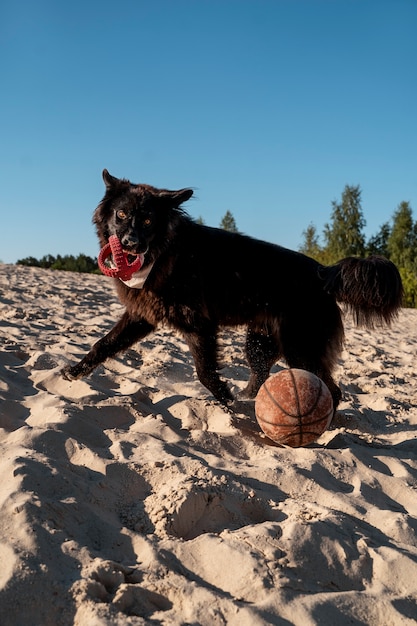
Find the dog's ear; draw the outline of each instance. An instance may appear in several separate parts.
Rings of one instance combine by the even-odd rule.
[[[163,200],[169,202],[170,205],[178,207],[184,202],[188,200],[193,194],[193,190],[188,188],[175,191],[164,190],[160,190],[158,196]]]
[[[119,183],[120,183],[119,179],[118,179],[110,174],[107,169],[104,169],[102,173],[103,180],[107,189],[111,189],[110,188],[115,186]]]

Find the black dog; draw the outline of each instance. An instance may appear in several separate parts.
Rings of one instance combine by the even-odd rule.
[[[399,310],[402,298],[402,284],[397,268],[382,256],[365,259],[349,258],[327,267],[302,254],[240,234],[196,224],[180,207],[194,192],[190,189],[171,191],[115,178],[104,169],[103,176],[106,192],[93,217],[101,247],[107,243],[110,235],[116,234],[127,252],[145,255],[144,265],[128,286],[116,277],[118,295],[126,310],[112,330],[94,345],[89,353],[76,366],[64,368],[63,374],[71,380],[88,374],[108,357],[113,357],[150,333],[163,321],[181,332],[191,350],[199,380],[220,402],[227,403],[233,399],[228,387],[218,376],[217,339],[218,327],[243,325],[247,327],[246,352],[251,374],[243,396],[253,398],[269,374],[271,366],[282,356],[290,367],[309,370],[319,376],[329,387],[336,407],[342,394],[332,378],[332,371],[341,352],[344,333],[338,301],[348,306],[359,324],[389,323]]]

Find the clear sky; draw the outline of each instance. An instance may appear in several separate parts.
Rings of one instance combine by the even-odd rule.
[[[98,245],[90,216],[105,192],[100,172],[105,167],[115,176],[172,189],[194,187],[195,197],[186,204],[192,217],[202,217],[207,225],[218,226],[227,209],[232,212],[239,231],[295,249],[301,245],[303,231],[312,221],[320,234],[330,218],[332,200],[339,200],[345,184],[361,186],[367,237],[376,233],[384,222],[389,221],[401,200],[409,201],[417,217],[417,0],[117,0],[71,0],[2,0],[0,7],[0,193],[1,229],[0,260],[9,263],[28,256],[98,254]]]

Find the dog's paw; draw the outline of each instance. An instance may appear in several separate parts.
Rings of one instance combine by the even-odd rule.
[[[232,395],[230,398],[226,398],[218,401],[222,404],[223,407],[227,409],[231,409],[233,406],[235,402],[235,399]]]
[[[77,379],[81,377],[77,372],[74,367],[69,366],[65,366],[65,367],[61,369],[60,373],[63,378],[69,381],[77,380]]]
[[[237,394],[238,399],[243,400],[253,400],[256,398],[257,392],[258,390],[253,388],[249,386],[246,387]]]
[[[223,405],[227,407],[232,405],[234,401],[234,397],[228,387],[226,383],[222,382],[221,383],[215,393],[213,392],[214,397]]]

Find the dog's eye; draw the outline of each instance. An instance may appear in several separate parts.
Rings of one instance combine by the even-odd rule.
[[[143,225],[146,226],[150,226],[151,224],[151,220],[150,218],[146,218],[143,222]]]
[[[117,217],[122,220],[126,219],[127,215],[126,215],[125,211],[121,210],[118,210],[116,213]]]

